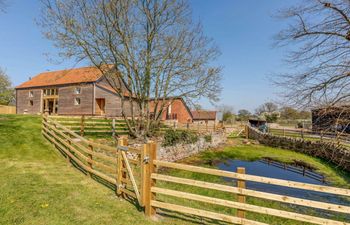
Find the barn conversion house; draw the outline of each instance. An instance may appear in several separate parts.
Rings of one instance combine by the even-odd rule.
[[[105,79],[100,70],[94,67],[85,67],[73,69],[49,72],[45,72],[38,75],[16,87],[16,102],[17,114],[35,114],[44,113],[46,109],[50,114],[69,115],[96,115],[121,116],[121,99]]]
[[[80,68],[48,72],[42,73],[16,87],[16,104],[17,114],[40,114],[46,112],[57,115],[99,115],[115,117],[122,117],[121,101],[120,97],[107,81],[100,70],[94,67],[84,67]],[[164,104],[161,99],[157,101],[159,106],[162,105],[163,109],[160,120],[183,123],[202,123],[211,124],[217,122],[217,115],[215,111],[191,111],[184,100],[179,97],[166,98]],[[151,99],[150,104],[151,114],[155,115],[154,111],[155,101]],[[126,116],[130,115],[130,109],[124,108]],[[124,97],[129,100],[129,94],[125,91]],[[125,104],[127,108],[131,104]],[[138,110],[135,105],[134,110]]]

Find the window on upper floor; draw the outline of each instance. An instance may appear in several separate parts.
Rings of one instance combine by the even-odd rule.
[[[33,97],[34,95],[33,91],[29,91],[29,97]]]
[[[47,96],[58,95],[58,89],[44,89],[43,92],[44,96]]]
[[[74,105],[80,105],[81,101],[80,98],[75,98],[74,101]]]
[[[81,94],[81,87],[75,87],[74,92],[76,94]]]

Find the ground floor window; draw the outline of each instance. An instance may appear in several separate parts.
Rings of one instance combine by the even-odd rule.
[[[79,98],[75,98],[74,103],[74,105],[80,105],[81,101],[81,99]]]

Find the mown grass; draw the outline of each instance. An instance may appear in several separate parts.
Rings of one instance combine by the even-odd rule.
[[[128,224],[165,224],[169,225],[192,224],[171,218],[167,218],[157,223],[146,218],[142,211],[138,210],[136,206],[124,200],[118,199],[112,190],[90,179],[73,167],[66,163],[64,159],[41,135],[41,118],[37,116],[0,115],[0,220],[0,224],[8,225],[17,224],[33,225],[74,224],[80,225],[113,224],[123,225]]]
[[[196,217],[191,217],[180,214],[163,211],[158,212],[165,216],[158,223],[145,218],[144,214],[134,205],[126,201],[117,198],[112,190],[90,179],[73,167],[66,163],[64,159],[42,136],[40,132],[40,117],[32,116],[0,115],[0,224],[109,224],[172,224],[176,225],[185,224],[218,224],[218,221],[211,221]],[[345,174],[321,160],[290,151],[257,145],[240,145],[240,139],[234,139],[233,147],[229,147],[219,150],[207,151],[183,161],[187,163],[208,166],[207,162],[214,160],[233,159],[253,160],[263,157],[270,157],[282,161],[289,161],[297,159],[306,161],[324,173],[333,184],[344,187],[349,187],[349,174]],[[180,185],[158,182],[157,185],[183,191],[226,199],[235,200],[236,196],[232,194]],[[235,216],[235,210],[166,196],[158,196],[158,199],[178,204],[188,205],[192,207],[211,210]],[[219,183],[230,184],[218,177],[171,170],[161,172],[177,176]],[[247,218],[273,224],[304,224],[293,221],[248,212]],[[247,198],[248,203],[287,210],[291,210],[291,206],[252,198]]]

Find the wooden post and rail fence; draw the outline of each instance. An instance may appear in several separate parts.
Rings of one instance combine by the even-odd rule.
[[[224,127],[222,123],[212,123],[210,124],[206,123],[200,124],[202,123],[189,123],[171,122],[172,123],[166,122],[162,122],[162,123],[164,126],[160,128],[160,132],[164,132],[170,129],[175,130],[183,130],[194,131],[198,133],[214,132],[217,131],[224,129]]]
[[[238,168],[236,172],[232,172],[165,161],[157,159],[157,143],[149,142],[137,148],[128,146],[128,140],[124,138],[118,139],[118,146],[107,146],[88,140],[48,117],[43,116],[42,134],[67,158],[67,161],[82,169],[93,179],[102,179],[115,186],[116,194],[122,197],[135,199],[138,204],[144,208],[146,216],[152,217],[164,210],[219,221],[237,224],[248,224],[259,225],[266,224],[247,217],[249,213],[260,214],[314,224],[345,225],[350,225],[350,223],[306,214],[301,213],[254,205],[246,202],[246,198],[254,198],[310,208],[350,216],[350,206],[312,200],[248,189],[246,182],[249,181],[304,190],[343,196],[346,198],[350,198],[350,189],[340,188],[290,181],[246,174],[244,168]],[[179,176],[169,175],[169,171],[181,171],[231,179],[237,182],[229,184],[225,180],[221,183],[187,178]],[[186,188],[172,188],[179,185],[186,187],[192,187],[223,192],[232,196],[232,199],[223,199],[216,197],[205,196],[194,191],[186,192]],[[232,215],[204,208],[208,204],[236,210],[236,214]],[[203,208],[182,205],[183,200],[203,203]],[[165,198],[159,199],[159,195],[182,199],[179,203],[169,202]]]
[[[336,132],[318,131],[314,131],[301,128],[299,129],[278,128],[268,128],[268,133],[275,135],[286,137],[292,137],[304,139],[313,139],[322,141],[325,139],[340,141],[350,141],[350,134],[342,132]]]
[[[127,126],[125,120],[121,118],[108,117],[86,116],[71,116],[70,117],[64,116],[49,116],[49,118],[57,122],[75,132],[80,134],[81,137],[87,134],[97,133],[98,134],[109,134],[114,137],[121,135],[127,135],[128,133]]]

